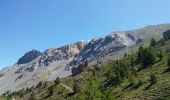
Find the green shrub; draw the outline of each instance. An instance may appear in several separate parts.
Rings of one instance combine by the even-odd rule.
[[[157,43],[157,41],[153,38],[152,38],[150,43],[150,47],[151,45],[152,47],[156,45]]]
[[[74,94],[78,93],[80,90],[78,83],[74,82],[73,89]]]
[[[152,73],[151,75],[150,73],[150,80],[149,80],[151,85],[156,84],[157,83],[157,79],[156,75]]]

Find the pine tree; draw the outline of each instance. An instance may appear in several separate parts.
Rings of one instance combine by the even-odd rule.
[[[160,50],[159,55],[160,60],[162,60],[163,57],[162,50]]]
[[[74,94],[78,93],[80,89],[79,90],[79,85],[75,82],[74,81],[73,90]]]
[[[119,71],[117,71],[115,72],[116,76],[116,85],[120,85],[120,84],[122,81],[122,79]]]
[[[135,64],[135,61],[133,55],[130,60],[130,64],[132,68]]]
[[[151,47],[155,46],[157,43],[155,39],[153,38],[152,37],[150,44]]]
[[[96,97],[95,96],[97,91],[96,88],[97,90],[96,84],[94,80],[95,79],[94,76],[88,80],[87,83],[84,93],[85,93],[85,100],[95,100]]]
[[[55,81],[56,86],[57,85],[60,84],[60,78],[58,76]]]
[[[148,56],[149,58],[147,59],[150,59],[149,65],[153,65],[156,61],[156,52],[154,48],[149,48],[148,51]]]
[[[45,98],[51,97],[54,93],[54,86],[52,86],[48,88],[48,94]]]
[[[143,48],[142,46],[140,47],[139,48],[138,52],[137,61],[138,63],[143,65],[144,68],[155,63],[156,59],[156,54],[155,49],[151,47],[149,48]]]
[[[160,39],[158,42],[158,43],[160,46],[165,45],[165,40],[164,39]]]
[[[130,74],[130,69],[129,71],[128,63],[125,61],[123,60],[119,62],[117,70],[118,70],[122,79],[129,78]]]
[[[144,53],[144,49],[143,46],[140,46],[138,52],[137,59],[137,63],[142,63],[144,56],[143,58]]]
[[[142,63],[142,64],[144,68],[155,63],[156,61],[156,53],[154,49],[152,48],[145,48],[143,52],[143,58],[141,59]]]
[[[112,70],[108,70],[105,74],[105,75],[107,79],[111,79],[113,77]]]

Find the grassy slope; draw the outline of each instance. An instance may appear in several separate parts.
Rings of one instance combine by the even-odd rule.
[[[170,72],[165,72],[167,68],[166,65],[167,55],[165,51],[168,48],[170,48],[170,42],[167,42],[165,46],[161,47],[162,50],[164,50],[164,55],[163,60],[156,63],[152,66],[148,68],[142,70],[138,72],[138,76],[132,76],[134,81],[134,85],[130,86],[130,83],[128,79],[126,79],[118,86],[109,86],[106,90],[102,91],[99,88],[103,83],[106,79],[105,75],[111,68],[113,66],[112,63],[106,63],[102,66],[101,70],[97,71],[95,70],[95,77],[93,73],[94,69],[90,68],[86,68],[84,72],[83,72],[79,75],[72,77],[68,77],[61,80],[61,84],[57,85],[54,85],[54,82],[46,82],[47,84],[48,85],[44,88],[40,88],[42,87],[33,90],[33,94],[35,99],[37,100],[41,100],[48,95],[49,91],[48,88],[52,86],[54,87],[54,91],[53,95],[45,99],[48,100],[76,100],[85,99],[84,96],[85,90],[86,90],[89,79],[95,78],[94,83],[95,93],[95,99],[98,100],[104,100],[106,99],[106,95],[111,95],[111,100],[159,100],[169,100],[170,98]],[[153,73],[157,76],[158,80],[158,82],[150,87],[151,88],[146,89],[149,85],[149,76],[152,72]],[[79,84],[80,89],[79,93],[76,94],[72,96],[68,96],[72,91],[73,85],[75,81]],[[26,99],[30,98],[31,93],[29,93],[20,98],[22,98]],[[142,83],[143,84],[136,88],[135,87],[139,82],[141,79]],[[14,97],[19,100],[20,99],[18,96],[12,96],[13,99]],[[128,57],[125,57],[126,61],[130,61]]]

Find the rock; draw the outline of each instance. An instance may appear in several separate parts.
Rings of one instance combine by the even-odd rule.
[[[1,73],[0,76],[1,77],[5,76],[4,73]]]
[[[63,46],[64,47],[57,48],[53,48],[49,49],[44,52],[42,57],[41,57],[39,62],[41,67],[42,65],[47,66],[50,65],[48,64],[54,61],[61,60],[68,60],[69,58],[73,58],[77,55],[78,55],[81,50],[83,49],[86,44],[85,42],[78,42],[71,44]]]
[[[23,67],[21,67],[15,71],[15,74],[19,74],[23,72]]]
[[[70,65],[74,65],[78,64],[77,65],[85,61],[86,60],[94,60],[96,58],[103,57],[108,54],[113,52],[118,51],[130,46],[135,45],[143,40],[138,36],[135,36],[128,33],[122,32],[113,32],[113,33],[108,35],[105,37],[92,39],[82,50],[78,55],[78,56],[74,58],[74,59],[70,64]]]
[[[22,74],[18,76],[15,81],[16,81],[22,78],[23,76],[23,74]]]
[[[25,69],[25,71],[32,72],[36,69],[35,68],[33,65]]]
[[[17,64],[25,64],[30,62],[37,58],[37,57],[42,55],[42,53],[36,50],[32,50],[32,51],[27,52],[25,55],[18,60]]]

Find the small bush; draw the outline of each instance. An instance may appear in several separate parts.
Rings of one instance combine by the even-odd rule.
[[[151,85],[158,83],[157,82],[157,78],[155,74],[150,74],[150,80],[149,80]]]
[[[73,89],[74,94],[78,93],[80,89],[79,90],[79,86],[78,83],[74,82]]]
[[[150,43],[150,47],[151,45],[152,47],[156,45],[157,43],[157,41],[153,38],[152,38]]]

